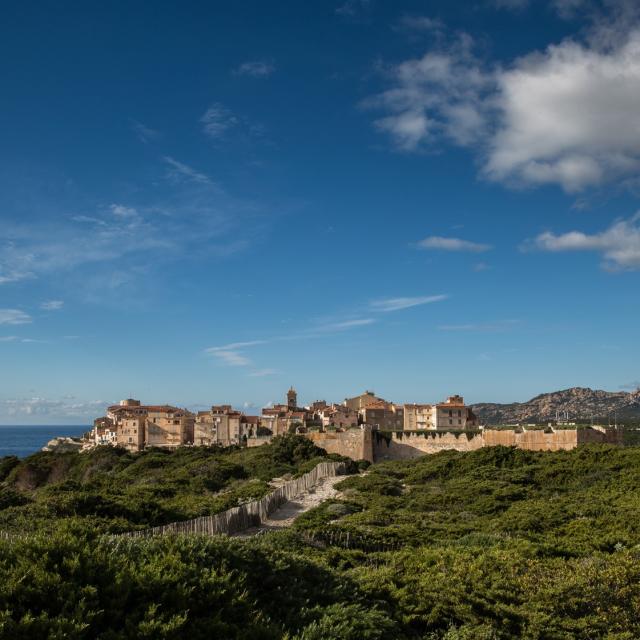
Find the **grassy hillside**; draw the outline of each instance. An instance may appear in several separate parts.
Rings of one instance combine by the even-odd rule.
[[[268,481],[275,477],[304,472],[313,466],[327,454],[303,437],[287,436],[274,439],[271,445],[253,449],[183,448],[173,452],[154,448],[135,455],[118,448],[101,447],[87,453],[38,453],[21,460],[11,456],[0,460],[0,531],[32,531],[39,528],[50,529],[63,523],[67,525],[74,523],[81,528],[94,527],[101,531],[116,532],[140,528],[217,513],[245,501],[263,496],[269,491]]]
[[[343,499],[326,503],[296,521],[295,529],[247,540],[180,536],[147,540],[101,537],[94,525],[80,530],[77,517],[72,527],[0,542],[0,638],[219,638],[311,640],[407,640],[584,639],[631,640],[640,637],[640,449],[591,446],[568,452],[531,452],[492,447],[469,453],[444,452],[416,460],[373,465],[365,475],[342,481]],[[34,491],[36,503],[54,484],[23,490],[17,466],[6,477],[12,491]],[[228,452],[227,456],[255,456],[253,452]],[[264,448],[262,464],[270,465],[271,455]],[[305,465],[288,462],[290,470]]]

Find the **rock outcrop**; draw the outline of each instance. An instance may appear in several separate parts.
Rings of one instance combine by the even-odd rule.
[[[592,419],[602,422],[613,421],[615,416],[619,420],[640,420],[640,389],[630,392],[611,392],[575,387],[568,389],[539,395],[524,403],[501,404],[497,403],[482,403],[473,405],[473,410],[484,424],[511,424],[555,421],[557,413],[562,419],[567,412],[570,420],[588,422]]]
[[[79,451],[84,447],[84,442],[80,438],[62,437],[56,437],[49,441],[42,449],[42,451],[61,453],[72,451]]]

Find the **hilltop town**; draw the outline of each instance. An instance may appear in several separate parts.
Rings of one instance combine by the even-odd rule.
[[[96,419],[91,432],[82,444],[84,449],[108,445],[121,447],[131,452],[138,452],[148,448],[174,449],[183,446],[216,447],[242,446],[254,447],[269,443],[275,437],[291,433],[303,435],[328,452],[371,462],[393,459],[413,458],[447,449],[470,451],[486,446],[506,445],[533,450],[571,449],[582,444],[597,442],[621,443],[621,432],[616,428],[594,425],[579,427],[569,420],[550,422],[540,426],[534,424],[493,427],[481,424],[472,407],[466,405],[462,396],[453,394],[440,403],[414,403],[398,404],[385,400],[370,390],[337,404],[319,400],[300,407],[296,390],[292,386],[286,394],[285,402],[264,407],[259,415],[248,415],[227,404],[213,405],[210,409],[194,413],[186,409],[167,405],[145,405],[138,399],[126,399],[108,408],[105,416]]]
[[[95,445],[117,445],[134,452],[149,447],[174,447],[186,445],[205,446],[229,446],[247,443],[251,446],[257,439],[261,444],[270,437],[288,433],[337,432],[353,429],[386,431],[453,430],[466,430],[478,427],[478,421],[471,408],[465,405],[463,397],[453,394],[443,402],[432,404],[395,404],[377,396],[371,391],[346,399],[341,403],[331,403],[321,400],[299,407],[297,392],[292,386],[286,393],[286,402],[263,408],[260,415],[248,415],[235,409],[230,405],[214,405],[207,411],[191,412],[186,409],[167,405],[143,405],[140,400],[126,399],[115,405],[108,407],[106,415],[95,420],[91,434],[91,443]]]

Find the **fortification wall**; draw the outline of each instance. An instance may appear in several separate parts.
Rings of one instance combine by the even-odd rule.
[[[543,430],[532,430],[519,432],[514,430],[484,430],[483,435],[485,446],[515,446],[522,449],[535,451],[554,450],[566,450],[575,448],[578,444],[577,430],[559,430],[552,432],[546,432]]]
[[[352,429],[342,432],[310,432],[304,435],[310,439],[319,447],[323,448],[329,453],[339,454],[357,460],[366,460],[370,462],[374,462],[374,456],[372,438],[372,433],[370,430],[356,429]]]
[[[487,446],[513,446],[523,449],[535,451],[546,451],[569,450],[583,444],[596,443],[620,444],[621,433],[612,428],[595,427],[584,429],[559,429],[548,432],[540,429],[530,430],[503,429],[499,430],[486,429],[481,432],[445,432],[427,431],[416,433],[401,432],[381,433],[364,429],[352,429],[342,432],[311,432],[304,435],[327,452],[337,454],[357,460],[363,459],[372,462],[411,459],[445,450],[470,451]],[[247,446],[257,446],[271,441],[269,437],[247,439]]]
[[[482,435],[477,433],[461,433],[426,431],[422,433],[413,433],[395,432],[390,435],[374,434],[374,447],[373,456],[375,461],[411,459],[445,450],[471,451],[485,446]]]

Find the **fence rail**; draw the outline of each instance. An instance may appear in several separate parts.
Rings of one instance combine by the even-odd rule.
[[[233,534],[258,525],[285,502],[316,485],[323,478],[347,474],[347,465],[343,462],[324,462],[318,464],[314,469],[298,478],[287,482],[263,498],[249,502],[214,515],[201,517],[190,520],[163,525],[144,530],[128,532],[122,535],[133,537],[145,537],[175,533],[212,534]]]

